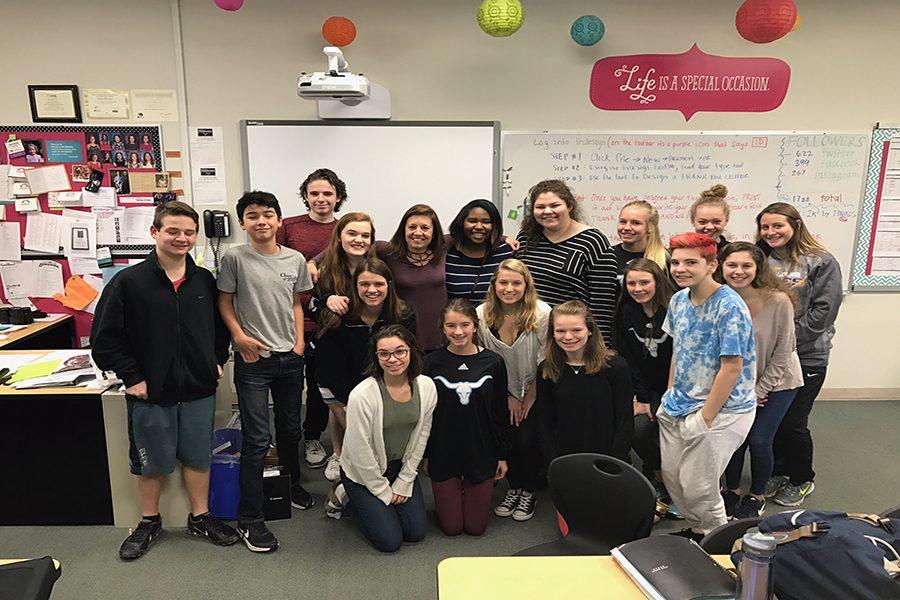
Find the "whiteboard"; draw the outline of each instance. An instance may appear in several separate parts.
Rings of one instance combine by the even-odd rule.
[[[405,211],[417,202],[427,204],[437,211],[445,231],[462,206],[472,199],[482,198],[497,202],[499,197],[499,122],[377,122],[343,121],[260,121],[244,120],[242,125],[245,189],[272,192],[279,200],[285,217],[307,212],[298,193],[299,186],[310,172],[322,167],[334,170],[347,186],[348,198],[341,212],[360,211],[368,213],[375,222],[377,238],[385,240],[391,237]]]
[[[580,201],[584,220],[602,230],[614,244],[619,242],[615,226],[621,206],[632,200],[647,200],[660,211],[660,229],[665,242],[671,235],[690,230],[689,207],[702,191],[718,183],[728,186],[731,214],[726,236],[730,239],[755,240],[755,217],[762,208],[775,201],[788,202],[796,206],[813,233],[840,262],[845,289],[848,290],[870,132],[809,133],[805,132],[510,132],[502,133],[503,168],[502,199],[506,227],[512,232],[523,215],[529,188],[543,179],[560,179],[568,183]]]

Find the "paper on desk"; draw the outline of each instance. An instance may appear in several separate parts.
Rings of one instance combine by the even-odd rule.
[[[28,215],[26,225],[26,233],[24,243],[24,248],[31,250],[41,251],[55,254],[59,252],[61,231],[63,223],[62,218],[58,215],[42,213]]]
[[[0,260],[21,261],[21,248],[20,227],[18,222],[0,222]]]
[[[97,192],[90,192],[86,190],[82,190],[82,205],[88,207],[116,207],[116,199],[115,188],[111,187],[100,187]]]
[[[28,295],[31,297],[44,297],[51,298],[58,294],[62,294],[64,290],[62,271],[62,265],[52,260],[44,260],[42,261],[36,261],[36,267],[37,272],[35,293]],[[34,263],[35,261],[28,261]]]
[[[6,368],[13,372],[14,372],[22,366],[42,357],[42,354],[5,354],[0,356],[0,368]]]
[[[71,184],[64,164],[36,168],[26,171],[26,179],[33,195],[37,195],[50,192],[67,191],[71,190]]]
[[[62,361],[57,359],[53,360],[43,360],[23,365],[19,368],[10,380],[10,384],[20,381],[41,377],[45,377],[53,373],[60,365]]]
[[[91,212],[97,217],[97,243],[103,245],[120,244],[125,240],[122,231],[125,213],[123,208],[94,207]]]
[[[153,244],[154,240],[150,234],[150,228],[153,222],[155,210],[155,206],[139,206],[135,207],[126,207],[123,230],[126,243],[139,244]]]
[[[33,261],[16,262],[8,261],[0,262],[0,278],[2,282],[5,297],[11,302],[15,299],[20,298],[26,298],[34,295],[35,287],[35,277],[36,273]]]

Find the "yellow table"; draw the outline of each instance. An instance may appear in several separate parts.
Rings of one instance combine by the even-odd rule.
[[[453,557],[441,561],[438,566],[438,600],[471,600],[483,598],[514,598],[518,600],[546,600],[556,598],[570,600],[590,599],[595,600],[639,600],[646,598],[611,556],[570,556],[566,557]],[[714,556],[722,566],[732,567],[729,556]]]

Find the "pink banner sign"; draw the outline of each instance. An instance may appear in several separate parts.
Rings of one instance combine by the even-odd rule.
[[[688,121],[696,112],[768,112],[780,106],[786,95],[790,79],[790,67],[785,61],[774,58],[752,58],[718,56],[705,53],[694,44],[689,51],[679,54],[647,54],[606,57],[596,62],[592,71],[590,85],[590,100],[596,107],[605,110],[678,110]]]

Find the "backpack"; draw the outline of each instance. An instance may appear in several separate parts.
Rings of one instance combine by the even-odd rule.
[[[763,519],[757,527],[761,533],[774,535],[779,539],[774,561],[774,587],[778,600],[900,600],[900,519],[882,518],[876,515],[849,514],[841,512],[800,510],[780,513]],[[737,566],[742,556],[739,539],[733,549],[732,560]]]

